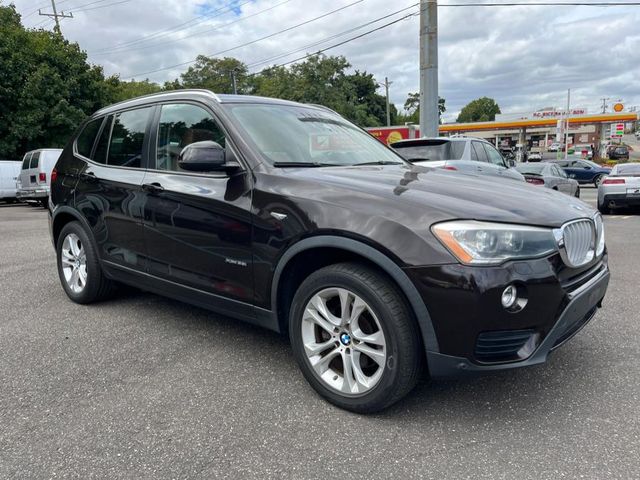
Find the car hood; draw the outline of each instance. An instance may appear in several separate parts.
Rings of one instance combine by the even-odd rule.
[[[288,196],[311,198],[332,204],[361,215],[379,215],[402,222],[409,228],[412,219],[420,222],[421,226],[451,219],[470,219],[551,227],[558,227],[571,220],[593,216],[596,211],[587,204],[573,197],[548,189],[497,177],[481,176],[419,166],[392,165],[386,166],[336,167],[288,169],[281,172],[293,182],[285,182]]]

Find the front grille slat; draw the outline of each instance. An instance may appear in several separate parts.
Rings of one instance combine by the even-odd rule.
[[[576,221],[568,224],[563,227],[564,247],[568,264],[573,267],[578,267],[584,265],[593,259],[595,250],[595,224],[590,220],[585,219]]]

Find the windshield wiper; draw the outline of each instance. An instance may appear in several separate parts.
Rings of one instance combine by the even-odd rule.
[[[292,168],[306,167],[311,168],[323,167],[336,166],[342,166],[337,164],[316,162],[274,162],[273,165],[274,167],[285,168],[289,167]]]
[[[386,161],[373,161],[369,162],[366,162],[353,164],[352,166],[358,166],[377,165],[402,165],[402,163],[400,162]]]

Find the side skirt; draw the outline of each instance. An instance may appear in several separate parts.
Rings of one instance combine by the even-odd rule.
[[[107,261],[102,261],[104,272],[107,277],[131,286],[153,293],[206,309],[262,327],[279,332],[278,322],[274,322],[275,316],[268,310],[257,307],[247,303],[227,298],[160,278],[156,276]]]

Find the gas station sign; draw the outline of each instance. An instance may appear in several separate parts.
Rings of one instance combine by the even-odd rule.
[[[611,125],[611,131],[610,136],[613,137],[622,137],[624,134],[624,123],[615,123]]]

